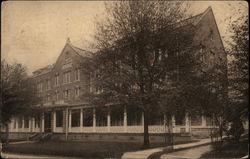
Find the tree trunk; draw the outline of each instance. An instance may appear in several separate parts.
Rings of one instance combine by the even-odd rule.
[[[171,115],[170,117],[168,114],[167,119],[168,130],[169,138],[169,146],[172,146],[173,149],[173,143],[174,145],[173,141],[174,143],[173,134],[173,128]]]
[[[6,139],[6,145],[10,144],[9,143],[9,129],[8,124],[9,123],[5,124],[6,130],[6,137],[5,135]]]
[[[145,148],[149,148],[150,145],[149,140],[148,124],[148,112],[146,111],[144,111],[144,138],[143,147]]]

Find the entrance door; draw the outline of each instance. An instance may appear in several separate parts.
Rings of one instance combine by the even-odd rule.
[[[45,132],[51,132],[51,112],[47,112],[45,113],[44,114],[44,118],[45,128]]]

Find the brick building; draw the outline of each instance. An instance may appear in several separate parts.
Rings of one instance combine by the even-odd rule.
[[[91,91],[95,91],[98,93],[99,90],[93,86],[89,75],[84,73],[79,69],[81,60],[91,57],[91,53],[73,46],[68,39],[60,55],[55,63],[35,71],[32,77],[37,84],[38,94],[43,100],[40,106],[45,109],[42,114],[34,117],[13,118],[11,123],[9,124],[11,133],[10,137],[16,138],[22,136],[29,136],[35,133],[53,133],[52,138],[57,139],[79,139],[126,140],[141,141],[143,130],[143,113],[139,111],[135,111],[131,114],[127,111],[126,107],[120,107],[118,111],[114,108],[107,109],[107,112],[100,111],[93,106],[89,105],[87,101],[84,97],[84,93]],[[202,60],[205,68],[213,67],[214,63],[227,63],[227,58],[215,19],[211,8],[210,7],[202,13],[191,18],[183,21],[181,25],[187,25],[195,28],[196,31],[194,36],[193,43],[199,45],[206,46],[207,50],[200,49],[199,52],[202,56]],[[203,116],[189,118],[186,114],[173,117],[174,134],[180,134],[204,135],[208,135],[211,127],[211,121],[207,118]],[[149,125],[150,138],[151,142],[162,140],[165,132],[164,119],[163,115],[158,122]],[[176,140],[181,140],[187,136],[180,138],[177,136]]]

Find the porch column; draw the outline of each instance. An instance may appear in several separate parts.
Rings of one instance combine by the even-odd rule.
[[[206,118],[203,114],[201,117],[202,121],[202,127],[206,127]]]
[[[97,109],[93,108],[93,132],[96,132],[96,110]]]
[[[69,109],[69,127],[68,132],[71,132],[71,125],[72,115],[72,111],[73,110]]]
[[[21,118],[16,118],[16,132],[19,132],[19,119]]]
[[[124,107],[124,124],[123,122],[124,128],[124,132],[127,132],[127,110],[125,105]]]
[[[66,108],[65,113],[65,140],[68,140],[68,115],[69,114],[68,110],[69,112],[68,108]]]
[[[53,132],[57,131],[56,130],[56,111],[53,111]]]
[[[82,133],[83,129],[83,108],[81,108],[80,111],[80,130]]]
[[[165,113],[164,114],[164,133],[168,132],[167,131],[167,117]]]
[[[107,120],[108,132],[110,132],[111,121],[110,114],[110,110],[109,108],[107,115]]]
[[[176,131],[176,127],[175,116],[173,114],[172,119],[172,123],[173,133],[177,132]]]
[[[189,120],[188,113],[186,113],[185,116],[185,131],[186,133],[189,132],[189,128],[190,124],[189,126]]]
[[[42,114],[42,118],[41,131],[44,132],[44,131],[45,127],[44,129],[45,124],[44,117],[44,111]]]

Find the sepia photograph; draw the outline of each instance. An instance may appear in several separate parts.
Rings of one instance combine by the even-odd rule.
[[[249,8],[248,1],[187,1],[163,0],[105,1],[15,1],[10,0],[1,2],[1,75],[0,132],[0,150],[1,158],[68,159],[181,159],[185,158],[194,159],[202,158],[214,159],[249,158]]]

